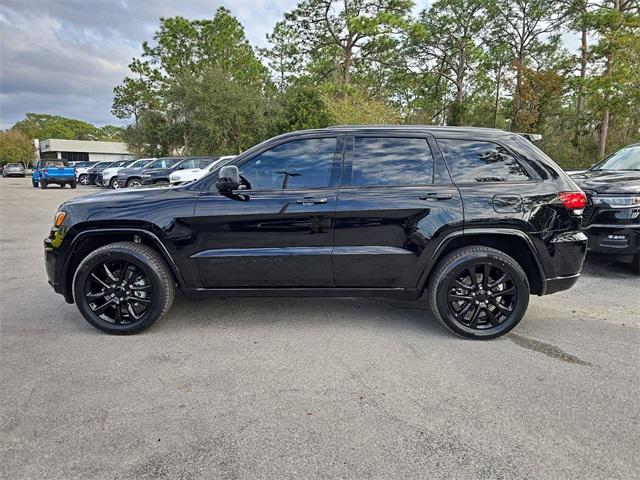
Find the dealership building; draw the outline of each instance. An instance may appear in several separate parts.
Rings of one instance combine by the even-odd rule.
[[[73,162],[86,161],[114,161],[132,159],[133,155],[129,152],[125,143],[118,142],[98,141],[68,140],[62,139],[48,139],[44,140],[34,140],[34,145],[40,159],[60,159]]]

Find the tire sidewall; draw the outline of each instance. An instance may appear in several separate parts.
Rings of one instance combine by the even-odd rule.
[[[521,320],[527,310],[529,298],[529,288],[527,276],[522,269],[513,267],[510,263],[505,261],[500,255],[492,253],[475,253],[456,260],[448,265],[439,279],[439,283],[436,288],[436,304],[439,315],[445,325],[459,335],[469,338],[491,339],[505,334],[515,327]],[[517,292],[516,308],[509,318],[499,325],[485,330],[472,329],[460,324],[455,318],[448,304],[448,287],[451,277],[466,267],[485,262],[491,264],[507,272],[514,281]]]
[[[115,248],[107,252],[103,252],[96,255],[91,255],[82,262],[75,273],[73,281],[73,294],[74,300],[83,317],[91,324],[101,330],[114,334],[126,334],[138,332],[152,325],[161,316],[167,293],[162,290],[162,280],[155,270],[149,265],[145,257],[132,250],[120,248]],[[96,266],[102,263],[123,260],[136,266],[142,270],[152,284],[152,294],[153,302],[148,312],[142,321],[126,325],[113,324],[103,320],[91,310],[84,294],[87,278]]]

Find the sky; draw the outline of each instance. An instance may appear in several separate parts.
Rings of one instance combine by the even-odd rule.
[[[151,40],[159,25],[159,18],[179,15],[191,19],[212,17],[218,7],[225,6],[243,23],[249,41],[255,46],[266,46],[265,36],[283,16],[284,12],[292,10],[297,0],[0,0],[0,129],[9,128],[28,112],[49,113],[90,122],[96,125],[113,124],[122,126],[125,122],[112,116],[110,112],[114,89],[128,74],[128,65],[133,58],[141,55],[141,42]],[[417,0],[415,12],[426,8],[428,0]]]

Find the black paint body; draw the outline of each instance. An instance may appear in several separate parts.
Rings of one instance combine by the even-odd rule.
[[[540,295],[568,288],[577,280],[586,251],[586,238],[580,231],[580,219],[565,208],[556,193],[577,190],[576,186],[554,163],[520,136],[499,130],[442,127],[336,127],[312,131],[296,132],[273,138],[237,156],[229,165],[239,165],[276,145],[303,138],[337,137],[337,145],[329,187],[317,189],[244,190],[222,195],[216,188],[217,170],[195,182],[177,187],[112,191],[73,199],[59,207],[68,213],[64,223],[45,240],[46,261],[49,280],[56,291],[72,302],[70,287],[74,268],[81,256],[83,244],[140,237],[143,242],[155,246],[169,263],[181,288],[188,293],[207,291],[223,295],[388,295],[416,298],[421,292],[435,263],[451,248],[465,244],[506,244],[529,263],[531,292]],[[433,182],[425,185],[350,186],[355,136],[406,137],[426,139],[434,159]],[[531,181],[518,183],[500,182],[453,184],[438,138],[489,140],[509,149],[531,176]]]

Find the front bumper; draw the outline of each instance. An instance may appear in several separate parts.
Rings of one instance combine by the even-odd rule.
[[[589,240],[588,247],[589,252],[597,253],[619,255],[635,255],[640,253],[640,224],[630,225],[602,224],[593,224],[585,227],[584,231]]]
[[[62,294],[62,282],[57,273],[60,270],[58,265],[60,261],[58,252],[53,247],[51,238],[46,238],[44,241],[44,255],[45,267],[49,284],[51,285],[56,293]]]
[[[98,186],[104,186],[103,176],[102,173],[97,173],[95,179],[95,184]]]

